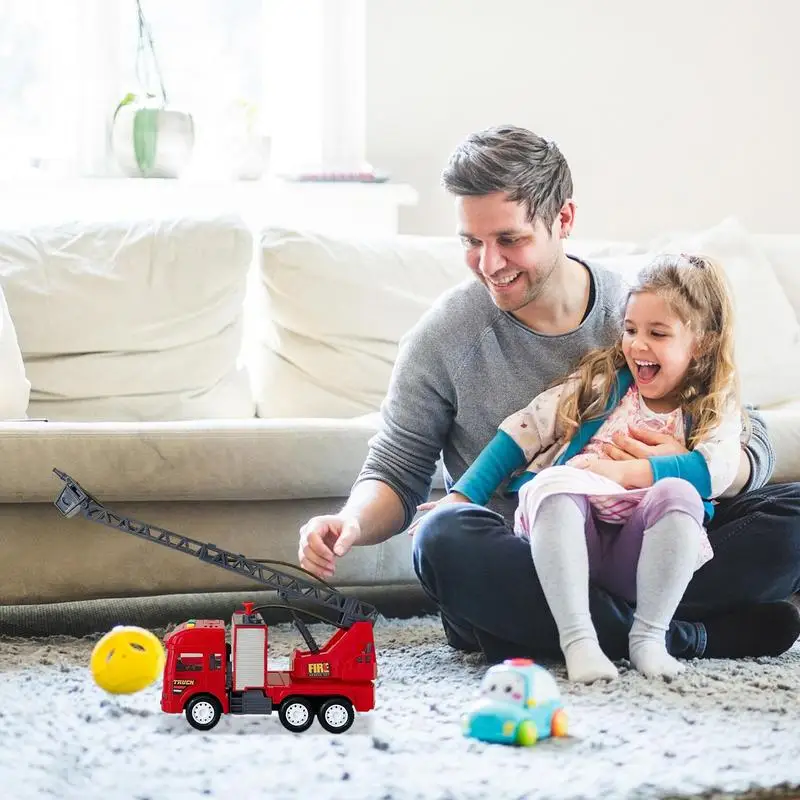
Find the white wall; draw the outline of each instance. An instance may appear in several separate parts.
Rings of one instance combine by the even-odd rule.
[[[793,0],[673,0],[665,4],[638,0],[436,0],[368,0],[367,143],[369,162],[420,190],[420,205],[404,211],[401,223],[403,232],[453,233],[453,204],[438,186],[439,174],[452,147],[471,130],[506,122],[523,125],[557,141],[572,167],[579,215],[576,235],[583,237],[643,237],[669,228],[702,227],[733,213],[754,231],[800,233],[800,112],[798,106],[800,4]]]

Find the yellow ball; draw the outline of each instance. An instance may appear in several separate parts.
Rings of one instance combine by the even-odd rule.
[[[164,668],[165,652],[161,641],[151,632],[135,626],[116,626],[99,640],[93,650],[90,661],[90,668],[95,682],[104,690],[113,694],[130,694],[140,691],[153,683],[159,676]]]

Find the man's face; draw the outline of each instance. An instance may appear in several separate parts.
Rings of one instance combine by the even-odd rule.
[[[504,193],[498,192],[489,195],[458,197],[456,202],[460,236],[464,245],[467,265],[487,288],[497,307],[506,312],[517,312],[538,297],[558,262],[562,250],[559,233],[561,222],[557,218],[550,232],[539,219],[533,225],[527,218],[524,204],[508,201]]]

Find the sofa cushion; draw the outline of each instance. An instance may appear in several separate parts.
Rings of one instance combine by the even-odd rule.
[[[440,293],[468,277],[460,243],[455,237],[401,236],[354,239],[280,229],[265,230],[261,240],[261,275],[253,308],[257,346],[246,355],[253,375],[258,414],[262,417],[350,417],[377,410],[386,390],[401,336],[412,327]]]
[[[800,401],[794,401],[779,408],[763,410],[762,415],[772,445],[775,453],[775,467],[769,483],[780,483],[800,481]]]
[[[27,416],[30,393],[30,382],[27,376],[14,322],[12,318],[2,289],[0,289],[0,374],[2,378],[0,385],[0,419],[21,419]]]
[[[252,235],[237,217],[219,217],[107,222],[68,222],[0,233],[0,280],[7,297],[32,386],[29,414],[57,420],[158,420],[253,416],[254,408],[247,375],[236,363],[242,347],[243,307],[248,269],[253,259]]]
[[[97,494],[112,501],[258,501],[347,496],[367,454],[369,439],[376,433],[379,422],[376,414],[353,419],[199,420],[124,422],[0,422],[0,446],[7,462],[14,465],[0,480],[0,504],[17,502],[36,503],[52,501],[59,482],[52,470],[57,467]]]
[[[161,546],[155,546],[136,537],[81,518],[65,519],[49,504],[0,503],[0,530],[6,536],[0,566],[0,605],[52,603],[121,597],[139,597],[225,591],[245,593],[236,600],[252,600],[266,588],[253,580]],[[311,516],[328,513],[343,504],[345,498],[223,503],[202,501],[180,502],[146,502],[113,501],[98,492],[96,497],[113,512],[256,559],[270,559],[297,565],[299,529]],[[355,595],[362,598],[361,587],[392,587],[422,592],[412,568],[411,547],[413,539],[403,533],[373,547],[356,547],[337,564],[335,586],[341,590],[356,587]],[[280,571],[296,574],[294,569],[279,566]]]
[[[322,416],[353,416],[377,410],[385,393],[400,337],[415,323],[437,295],[468,276],[460,244],[455,237],[396,236],[384,239],[353,239],[272,228],[263,233],[261,244],[261,272],[251,310],[258,329],[248,357],[260,417]],[[619,272],[629,281],[660,253],[692,251],[718,258],[729,277],[737,313],[737,358],[745,401],[765,407],[776,406],[800,396],[800,326],[784,288],[756,238],[734,220],[726,220],[717,226],[698,232],[668,234],[643,242],[569,240],[567,251]],[[763,320],[770,319],[769,332]],[[781,348],[770,346],[780,340]]]
[[[800,235],[769,235],[763,234],[755,237],[771,265],[798,318],[800,319]]]

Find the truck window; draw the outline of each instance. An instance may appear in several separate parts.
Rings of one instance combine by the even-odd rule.
[[[202,653],[180,653],[176,665],[176,671],[180,672],[197,671],[202,671]]]

